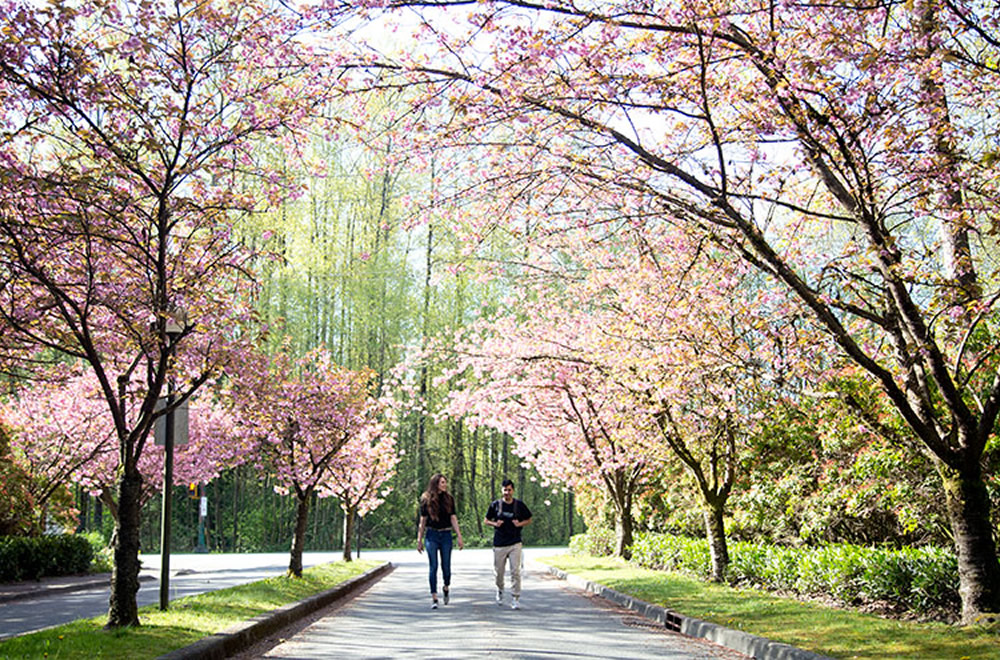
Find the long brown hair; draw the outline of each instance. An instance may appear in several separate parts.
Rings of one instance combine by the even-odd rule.
[[[421,501],[426,504],[428,512],[432,512],[438,515],[440,514],[439,501],[439,495],[441,495],[439,488],[440,481],[446,477],[441,473],[436,473],[430,479],[428,483],[427,488],[421,496]],[[445,504],[454,500],[450,493],[445,492]]]

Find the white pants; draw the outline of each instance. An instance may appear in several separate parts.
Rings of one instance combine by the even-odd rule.
[[[519,597],[521,593],[521,585],[522,543],[517,543],[509,546],[494,547],[494,573],[496,586],[499,592],[504,590],[505,576],[505,564],[510,563],[511,592],[512,596]]]

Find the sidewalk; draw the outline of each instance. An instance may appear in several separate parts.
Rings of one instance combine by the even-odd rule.
[[[12,583],[0,583],[0,603],[8,602],[55,594],[95,588],[110,587],[111,573],[88,574],[54,577],[45,577],[38,580],[30,580]],[[145,576],[140,576],[140,580],[149,579]]]

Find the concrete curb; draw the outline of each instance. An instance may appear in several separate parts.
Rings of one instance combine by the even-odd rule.
[[[248,648],[271,633],[328,605],[338,599],[368,584],[384,577],[393,567],[391,563],[386,563],[330,589],[298,602],[287,605],[236,625],[226,630],[202,639],[190,645],[159,656],[156,660],[222,660]]]
[[[708,640],[759,660],[833,660],[828,657],[765,638],[686,616],[663,607],[648,603],[595,582],[591,582],[547,565],[548,573],[566,581],[573,586],[592,593],[638,613],[642,616],[660,623],[670,630],[689,636]]]

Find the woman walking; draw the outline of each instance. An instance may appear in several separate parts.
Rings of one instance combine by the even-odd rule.
[[[454,497],[447,491],[448,485],[447,479],[439,473],[431,477],[426,490],[420,497],[418,537],[417,550],[422,553],[425,546],[425,533],[429,564],[429,580],[432,599],[432,609],[438,609],[437,580],[438,563],[440,559],[443,582],[443,602],[448,605],[451,576],[452,529],[457,536],[459,550],[464,549],[464,542],[457,518]]]

